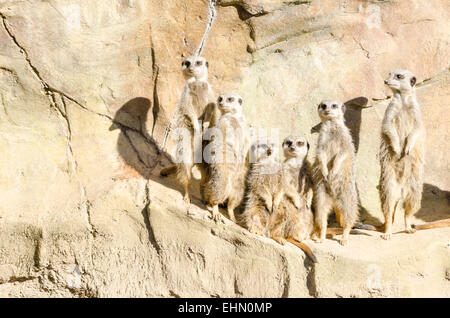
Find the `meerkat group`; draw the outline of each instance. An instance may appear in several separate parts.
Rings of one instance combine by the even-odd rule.
[[[180,100],[177,127],[187,130],[187,142],[177,144],[176,154],[183,159],[171,167],[160,170],[161,177],[175,172],[177,180],[183,185],[185,201],[189,202],[189,187],[195,152],[201,151],[203,159],[199,165],[201,173],[200,192],[215,221],[220,219],[219,205],[226,204],[229,219],[242,225],[254,234],[268,237],[283,245],[290,242],[301,248],[315,262],[315,257],[304,241],[313,238],[318,242],[324,242],[327,233],[342,233],[341,244],[347,245],[350,232],[358,220],[358,195],[356,183],[355,149],[350,131],[344,120],[345,105],[339,100],[324,100],[318,104],[318,114],[322,122],[313,165],[308,162],[309,142],[301,136],[287,136],[281,145],[285,159],[281,164],[277,157],[278,144],[269,138],[250,141],[249,127],[243,112],[243,99],[240,95],[227,93],[220,95],[216,100],[207,79],[208,62],[204,58],[193,56],[183,61],[182,68],[186,81]],[[385,223],[375,230],[384,230],[383,239],[391,239],[394,214],[400,200],[405,204],[405,231],[410,234],[417,229],[434,228],[450,225],[450,219],[414,227],[411,223],[411,217],[420,209],[422,192],[424,159],[424,129],[419,105],[415,93],[416,77],[408,70],[393,70],[384,83],[393,90],[393,96],[386,110],[382,124],[380,150],[379,154],[381,170],[379,190]],[[336,220],[343,230],[327,229],[328,216],[333,210],[336,215]],[[199,120],[209,121],[209,125],[200,142],[195,141],[194,135],[203,132]],[[243,205],[243,212],[236,218],[234,209]]]

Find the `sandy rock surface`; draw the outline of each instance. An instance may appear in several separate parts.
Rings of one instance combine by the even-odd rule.
[[[308,241],[320,263],[313,264],[293,245],[283,247],[268,239],[256,237],[229,221],[215,225],[199,200],[195,185],[192,190],[197,197],[189,207],[184,204],[176,181],[157,177],[159,170],[169,164],[175,140],[170,136],[166,148],[162,149],[167,126],[172,119],[183,83],[180,62],[194,51],[203,34],[208,13],[205,0],[152,0],[102,1],[35,0],[0,2],[0,297],[112,297],[117,296],[282,297],[450,296],[450,228],[422,231],[412,235],[397,233],[389,243],[380,239],[378,233],[363,231],[351,236],[349,246],[343,247],[332,237],[321,245]],[[425,180],[422,208],[416,215],[416,224],[450,217],[450,114],[450,4],[447,0],[415,1],[329,1],[223,0],[203,55],[210,61],[209,79],[217,95],[232,90],[244,96],[244,113],[254,127],[275,129],[280,141],[288,134],[305,135],[314,146],[318,135],[310,130],[320,122],[315,108],[322,99],[337,98],[346,101],[360,97],[368,99],[367,108],[349,107],[346,116],[357,150],[358,185],[363,209],[360,220],[377,225],[383,222],[377,187],[379,175],[378,152],[381,121],[391,93],[382,82],[392,68],[408,68],[419,78],[417,92],[427,133]],[[403,211],[397,211],[394,230],[403,230]]]

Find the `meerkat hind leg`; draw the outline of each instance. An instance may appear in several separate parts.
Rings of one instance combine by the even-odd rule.
[[[318,237],[315,238],[315,241],[319,243],[323,243],[324,242],[326,238],[327,226],[328,216],[332,206],[330,199],[322,195],[318,200],[316,218],[316,223],[318,231]]]
[[[411,222],[413,216],[417,211],[419,209],[419,205],[415,202],[410,202],[413,200],[407,200],[405,203],[404,221],[405,223],[405,232],[410,234],[416,232],[416,229],[413,228]]]
[[[212,215],[212,219],[216,222],[220,220],[221,214],[219,211],[219,207],[218,204],[215,204],[212,208],[212,212],[211,210]]]
[[[384,230],[384,234],[381,235],[382,238],[386,240],[390,240],[392,235],[392,227],[394,220],[395,211],[396,211],[399,200],[395,200],[395,204],[393,200],[390,200],[390,203],[387,204],[386,209],[387,210],[383,211],[385,216]]]

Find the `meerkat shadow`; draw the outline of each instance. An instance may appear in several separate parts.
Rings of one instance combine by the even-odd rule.
[[[116,179],[127,179],[141,176],[146,179],[150,179],[163,185],[181,192],[183,188],[169,178],[165,179],[159,177],[159,170],[172,164],[171,156],[166,152],[162,150],[152,136],[159,111],[152,108],[152,103],[149,99],[142,97],[136,97],[123,104],[115,114],[112,125],[109,127],[109,131],[120,130],[117,142],[117,149],[120,157],[119,164],[116,175]]]
[[[420,209],[415,215],[416,218],[424,221],[425,222],[430,222],[437,221],[450,218],[450,191],[445,191],[434,185],[426,183],[425,182],[423,186],[422,199],[422,204]]]

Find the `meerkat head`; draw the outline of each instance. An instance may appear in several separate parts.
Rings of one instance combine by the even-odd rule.
[[[285,158],[294,158],[292,157],[301,158],[305,158],[308,153],[310,146],[306,139],[302,137],[289,136],[283,141],[282,145]]]
[[[272,141],[269,139],[260,139],[253,143],[250,149],[251,151],[251,162],[259,162],[267,158],[274,157],[274,155],[276,151],[276,144]]]
[[[241,113],[242,111],[242,101],[243,103],[242,97],[236,94],[223,94],[218,97],[217,103],[219,109],[223,114],[228,113]]]
[[[388,78],[383,82],[388,86],[395,92],[395,91],[404,92],[410,91],[415,87],[417,79],[416,78],[413,73],[409,72],[411,71],[398,69],[390,72]]]
[[[325,121],[332,119],[343,119],[345,111],[345,105],[341,102],[337,100],[326,100],[321,102],[318,106],[318,112],[320,119],[321,117],[322,122]]]
[[[208,66],[209,66],[208,62],[205,58],[198,56],[188,56],[182,63],[182,69],[185,79],[195,78],[196,79],[206,79],[208,74]]]

